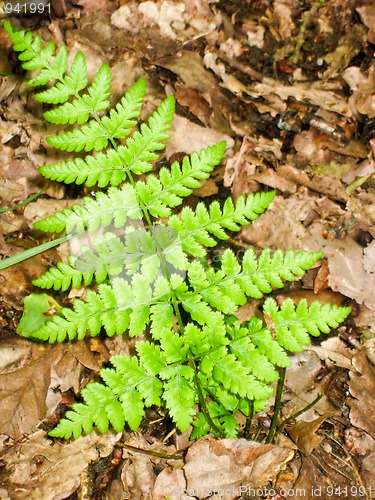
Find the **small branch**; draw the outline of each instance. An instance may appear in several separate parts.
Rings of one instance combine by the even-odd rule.
[[[136,447],[123,443],[117,443],[116,446],[117,446],[128,449],[132,451],[144,454],[166,459],[183,460],[183,456],[179,455],[171,455],[166,453],[154,451]]]

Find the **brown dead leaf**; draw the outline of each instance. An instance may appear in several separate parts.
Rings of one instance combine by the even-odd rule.
[[[6,467],[2,469],[2,483],[12,500],[33,500],[66,498],[76,491],[80,483],[80,475],[93,462],[101,456],[107,456],[121,436],[109,433],[101,436],[95,433],[80,438],[70,443],[54,443],[46,437],[45,431],[39,431],[4,451],[1,455]]]
[[[195,499],[193,497],[186,494],[186,480],[183,472],[181,469],[177,469],[170,467],[166,467],[157,477],[155,483],[152,493],[152,500],[165,500],[166,497],[169,497],[173,499],[176,498],[183,500]]]
[[[350,427],[345,430],[345,444],[350,453],[356,456],[362,457],[370,454],[371,453],[375,452],[375,440],[368,434],[362,430],[354,427]]]
[[[204,125],[208,125],[208,121],[212,111],[208,102],[204,98],[198,90],[190,88],[184,85],[176,84],[175,87],[176,88],[175,97],[178,103],[182,106],[186,106],[191,113],[201,120]]]
[[[367,76],[361,71],[359,67],[352,66],[348,68],[343,72],[342,77],[349,86],[352,92],[352,96],[350,97],[349,102],[355,116],[359,113],[366,115],[370,118],[375,118],[375,66],[371,65]]]
[[[327,110],[336,112],[349,118],[353,115],[346,98],[343,98],[338,91],[340,90],[336,84],[325,85],[319,80],[312,82],[294,82],[294,85],[284,85],[277,81],[268,77],[264,77],[261,83],[255,83],[243,90],[249,95],[255,97],[262,97],[266,95],[274,94],[285,101],[290,97],[294,98],[298,101],[307,101],[315,105]]]
[[[256,244],[262,248],[269,247],[285,249],[292,248],[297,249],[303,247],[306,234],[306,230],[302,223],[315,208],[315,201],[306,197],[302,198],[292,197],[285,199],[281,196],[276,196],[266,212],[250,225],[242,228],[241,233],[241,239],[252,244]]]
[[[375,275],[366,269],[374,270],[375,266],[373,259],[375,256],[370,251],[365,254],[362,247],[349,236],[339,239],[329,234],[326,239],[323,235],[324,228],[321,223],[315,222],[309,229],[311,236],[307,241],[308,249],[316,251],[323,251],[327,259],[330,273],[328,278],[329,284],[333,291],[337,291],[346,296],[355,299],[359,304],[363,303],[371,309],[375,309],[375,297],[372,291],[375,286]]]
[[[337,366],[350,370],[353,367],[351,362],[353,354],[351,350],[345,346],[342,340],[338,337],[332,337],[326,340],[325,340],[318,346],[309,346],[308,349],[310,351],[314,351],[320,359],[325,361],[329,360]]]
[[[2,409],[0,413],[0,433],[14,437],[18,437],[24,433],[32,432],[40,421],[45,418],[47,412],[46,397],[50,382],[51,365],[61,354],[61,347],[53,347],[49,345],[40,345],[17,338],[10,341],[4,341],[1,345],[3,357],[7,353],[7,359],[3,361],[3,365],[0,376],[0,394]]]
[[[326,260],[324,260],[320,268],[319,269],[314,281],[314,294],[318,294],[328,288],[328,279],[329,271],[328,264]]]
[[[172,131],[169,133],[170,137],[166,147],[166,154],[168,158],[174,153],[182,151],[185,153],[190,154],[195,151],[199,152],[201,149],[214,144],[222,140],[225,140],[227,144],[227,150],[233,147],[234,143],[233,139],[227,135],[216,131],[213,129],[205,128],[191,122],[183,117],[175,116],[173,123]]]
[[[361,475],[365,484],[365,487],[371,492],[375,492],[375,452],[372,452],[362,460],[361,467]],[[372,494],[371,497],[374,498],[374,494]],[[375,34],[373,38],[375,42]]]
[[[121,480],[124,490],[128,496],[126,497],[136,500],[140,500],[152,498],[152,493],[156,477],[154,469],[154,461],[158,462],[161,460],[144,453],[131,450],[125,448],[123,454],[125,462],[121,472]],[[127,440],[126,444],[133,446],[135,448],[146,449],[152,451],[149,444],[141,434],[134,434]]]
[[[375,421],[373,417],[375,414],[375,402],[374,398],[375,388],[375,369],[366,356],[365,352],[359,351],[353,356],[352,363],[355,370],[350,372],[350,381],[349,388],[351,396],[354,398],[348,402],[350,409],[350,420],[354,426],[364,430],[375,439]]]
[[[332,179],[328,177],[319,176],[315,175],[311,178],[307,173],[291,165],[281,165],[277,170],[278,174],[287,179],[296,183],[296,184],[301,185],[327,196],[331,199],[341,202],[345,202],[348,200],[349,196],[341,182],[337,179]]]
[[[52,390],[57,388],[61,391],[66,391],[72,388],[78,393],[84,367],[97,371],[101,368],[85,342],[81,342],[73,344],[61,344],[52,346],[48,344],[37,344],[22,338],[16,337],[9,340],[4,340],[1,345],[0,374],[0,396],[2,403],[2,410],[0,414],[0,433],[15,437],[32,432],[41,420],[45,418],[49,412],[53,411],[60,398],[59,392],[52,392],[46,397],[52,382]]]
[[[367,34],[368,41],[373,44],[375,43],[375,6],[371,4],[367,4],[356,8],[356,10],[360,16],[362,21],[369,30]]]
[[[104,14],[107,14],[115,10],[115,2],[109,1],[103,2],[103,0],[80,0],[76,3],[82,8],[83,12],[97,12],[99,11]]]
[[[345,498],[353,500],[360,498],[364,494],[364,490],[360,490],[353,469],[346,465],[344,459],[335,455],[332,450],[332,446],[326,441],[321,444],[319,448],[313,451],[311,455],[302,457],[302,465],[297,480],[293,486],[293,492],[296,492],[296,498],[304,498],[309,499],[314,498],[339,500],[343,498],[343,492],[346,491]],[[353,491],[350,487],[354,487]]]
[[[262,445],[256,442],[251,442],[244,439],[228,439],[218,440],[211,438],[206,438],[198,441],[189,448],[185,466],[183,467],[187,481],[187,493],[200,499],[204,499],[213,493],[222,491],[233,492],[225,496],[228,500],[236,498],[240,493],[240,485],[255,485],[260,488],[267,485],[271,479],[275,477],[285,463],[293,457],[293,451],[272,445]]]
[[[213,74],[205,68],[202,58],[198,53],[185,50],[180,50],[176,55],[160,58],[152,63],[174,72],[185,84],[188,88],[198,90],[209,103],[212,109],[212,113],[210,117],[210,126],[219,131],[228,134],[233,132],[229,124],[227,117],[234,106],[219,86],[217,80]]]
[[[40,254],[0,271],[0,295],[2,299],[16,309],[20,310],[23,306],[23,299],[30,293],[32,288],[31,281],[45,272],[46,268],[44,264],[44,257],[47,255],[46,254]],[[25,249],[24,247],[12,245],[8,245],[7,248],[8,252],[12,255],[20,252]]]
[[[323,80],[336,77],[350,62],[353,57],[361,50],[366,36],[364,27],[360,24],[354,24],[348,32],[344,34],[335,50],[324,57],[324,59],[328,66],[328,68],[323,75]]]
[[[64,345],[64,351],[60,359],[53,364],[52,369],[52,374],[51,387],[53,390],[57,389],[61,392],[65,392],[71,389],[77,394],[81,387],[81,383],[84,370],[86,368],[95,372],[99,372],[100,366],[85,340],[80,342]]]
[[[335,414],[335,412],[327,412],[322,415],[314,420],[309,422],[302,421],[298,421],[288,429],[288,433],[292,439],[298,447],[300,451],[306,455],[310,455],[314,449],[318,447],[324,438],[315,433],[319,429],[322,423],[328,418],[329,418]]]

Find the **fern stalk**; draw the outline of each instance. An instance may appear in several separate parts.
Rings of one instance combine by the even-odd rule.
[[[286,374],[286,368],[280,368],[280,377],[277,384],[277,388],[275,397],[275,401],[273,411],[273,415],[270,428],[265,443],[269,444],[273,442],[274,437],[281,408],[281,404],[284,387]]]

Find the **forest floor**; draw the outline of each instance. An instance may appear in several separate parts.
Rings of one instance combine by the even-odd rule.
[[[0,459],[0,499],[122,499],[265,498],[375,498],[375,111],[375,7],[370,0],[155,0],[52,0],[50,13],[9,18],[12,23],[42,35],[43,39],[66,44],[70,52],[83,51],[92,76],[105,61],[112,67],[114,104],[139,77],[145,77],[148,89],[142,118],[146,118],[167,94],[176,95],[177,115],[163,161],[167,165],[172,155],[197,151],[222,139],[228,141],[224,162],[189,200],[189,204],[275,188],[277,194],[270,208],[256,221],[234,236],[239,247],[323,250],[326,257],[300,281],[273,295],[280,303],[287,297],[350,305],[353,311],[344,325],[292,357],[292,367],[288,369],[279,422],[295,414],[324,393],[324,397],[297,418],[288,420],[273,445],[264,443],[273,413],[272,399],[268,409],[256,415],[247,434],[238,440],[217,440],[210,437],[191,442],[188,433],[177,435],[170,420],[157,412],[149,412],[139,432],[85,436],[68,443],[48,438],[45,431],[58,421],[60,414],[74,402],[80,390],[126,341],[121,337],[52,345],[35,344],[16,334],[26,296],[35,289],[30,282],[63,256],[65,249],[53,249],[0,272]],[[38,173],[38,167],[60,159],[46,144],[45,138],[56,130],[41,119],[42,108],[25,82],[4,29],[0,28],[0,250],[3,259],[47,240],[32,228],[34,220],[70,205],[91,190],[47,181]],[[242,320],[257,311],[259,300],[240,309]],[[21,208],[16,206],[35,194],[41,194]],[[169,458],[179,452],[182,459]]]

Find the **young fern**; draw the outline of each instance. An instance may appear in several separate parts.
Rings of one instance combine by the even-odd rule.
[[[175,210],[210,174],[221,161],[225,150],[225,143],[221,142],[161,169],[157,175],[150,173],[159,151],[164,148],[173,119],[175,104],[173,96],[167,97],[140,128],[135,131],[146,89],[145,81],[141,79],[132,86],[116,106],[108,113],[111,79],[110,67],[104,63],[89,85],[85,57],[80,51],[68,68],[68,50],[63,45],[56,51],[52,41],[44,47],[40,37],[15,29],[5,20],[5,26],[24,69],[35,71],[30,86],[50,86],[34,95],[38,101],[56,106],[43,114],[48,122],[74,126],[60,135],[47,138],[47,144],[68,152],[84,151],[90,154],[40,168],[40,173],[50,180],[105,189],[83,199],[83,203],[36,222],[35,227],[46,232],[95,233],[90,245],[81,244],[79,255],[71,255],[33,282],[38,287],[65,291],[69,288],[88,287],[84,299],[75,299],[72,308],[62,308],[31,335],[35,339],[52,342],[98,335],[103,331],[109,336],[126,333],[132,337],[146,333],[148,340],[137,341],[135,355],[116,355],[111,358],[112,367],[100,370],[101,382],[90,383],[82,391],[83,402],[75,404],[49,435],[66,438],[91,432],[94,425],[103,433],[111,426],[120,432],[126,424],[132,429],[138,429],[147,408],[154,405],[165,407],[179,430],[183,432],[193,425],[193,438],[211,432],[218,436],[234,437],[238,435],[237,411],[248,416],[250,405],[257,411],[263,409],[273,391],[271,384],[278,379],[277,367],[286,367],[290,364],[287,352],[299,352],[315,336],[338,326],[349,313],[350,308],[301,302],[296,306],[288,299],[279,307],[273,298],[266,299],[263,308],[265,323],[255,316],[241,324],[233,314],[251,298],[260,298],[305,274],[324,255],[319,252],[263,250],[258,257],[252,249],[247,250],[240,262],[230,248],[223,252],[219,268],[209,267],[208,249],[254,220],[265,211],[274,198],[274,191],[240,196],[234,203],[229,197],[222,206],[216,201],[207,206],[201,202],[193,209],[186,206],[179,212]]]

